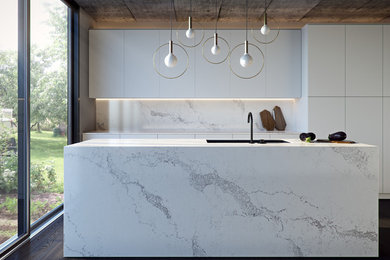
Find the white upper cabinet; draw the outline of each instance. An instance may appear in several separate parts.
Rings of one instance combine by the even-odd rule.
[[[264,45],[258,44],[248,32],[248,41],[260,47],[265,56],[265,62],[263,70],[260,74],[252,79],[242,79],[234,75],[229,68],[228,60],[221,64],[215,65],[208,63],[202,56],[202,44],[194,48],[184,47],[189,57],[188,70],[180,77],[176,79],[167,79],[158,75],[153,67],[153,53],[160,45],[169,43],[170,35],[170,30],[90,30],[90,58],[89,67],[90,90],[89,97],[94,98],[231,98],[296,98],[301,96],[301,30],[281,30],[279,36],[272,44]],[[227,40],[231,48],[245,41],[245,30],[220,30],[219,35]],[[156,56],[155,66],[164,74],[173,71],[164,65],[163,60],[168,51],[168,45],[162,47],[160,52]],[[256,61],[248,69],[251,74],[255,74],[259,67],[256,63],[259,57],[254,46],[249,46],[249,52]],[[179,46],[174,45],[174,53],[180,62],[185,64],[186,58]],[[244,46],[242,45],[235,50],[236,56],[231,63],[239,66],[239,59],[244,51]],[[205,39],[213,36],[213,30],[205,31]],[[244,75],[241,67],[236,67],[238,73]],[[175,31],[172,40],[177,43]]]
[[[124,59],[125,57],[124,66],[124,97],[144,97],[155,98],[159,97],[159,77],[152,66],[153,52],[159,45],[159,30],[126,30],[124,33]]]
[[[294,97],[298,98],[301,97],[301,72],[302,68],[301,61],[302,63],[301,46],[301,30],[281,30],[277,39],[273,43],[266,45],[265,73],[266,87],[266,96],[269,97],[279,98],[284,97]]]
[[[390,25],[383,25],[383,45],[384,43],[383,50],[383,95],[389,97],[390,95]]]
[[[90,40],[89,54],[89,97],[94,98],[104,97],[107,98],[119,98],[124,96],[123,85],[124,87],[124,30],[90,30],[89,33]]]
[[[307,29],[308,31],[307,45],[308,61],[308,94],[310,96],[345,96],[345,25],[309,25]]]
[[[382,96],[382,25],[346,25],[346,92],[347,96]]]

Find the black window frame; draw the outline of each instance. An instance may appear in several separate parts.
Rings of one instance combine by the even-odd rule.
[[[63,203],[36,221],[31,226],[30,203],[30,35],[31,31],[30,24],[30,0],[18,0],[18,233],[16,239],[5,241],[0,252],[0,258],[10,255],[16,249],[25,242],[29,240],[31,233],[39,228],[59,213],[63,211]],[[76,143],[80,141],[79,125],[79,8],[78,4],[72,0],[61,0],[68,8],[68,125],[67,129],[68,137],[68,144]]]

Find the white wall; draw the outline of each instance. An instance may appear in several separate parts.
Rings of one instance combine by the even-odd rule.
[[[80,29],[79,33],[80,39],[80,43],[79,47],[80,53],[80,61],[79,68],[80,72],[79,85],[80,105],[80,133],[91,131],[95,129],[96,121],[96,112],[95,99],[89,99],[89,63],[89,28],[93,26],[93,21],[91,17],[80,8]]]

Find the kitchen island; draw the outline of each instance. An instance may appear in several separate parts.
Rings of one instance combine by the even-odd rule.
[[[291,143],[275,144],[211,144],[203,140],[90,140],[65,147],[64,257],[99,256],[109,257],[114,256],[378,256],[378,182],[379,162],[378,151],[375,146],[360,144],[318,144],[287,140]]]

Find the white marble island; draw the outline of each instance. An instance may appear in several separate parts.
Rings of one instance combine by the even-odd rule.
[[[378,256],[378,183],[379,161],[377,147],[361,144],[308,144],[295,141],[288,144],[210,144],[203,140],[92,140],[65,147],[65,180],[64,257],[95,256]]]

